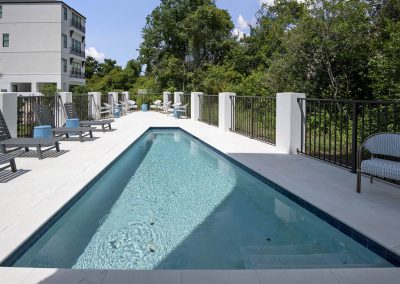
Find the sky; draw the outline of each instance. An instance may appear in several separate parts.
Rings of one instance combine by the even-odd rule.
[[[141,31],[146,22],[146,17],[153,9],[159,5],[160,0],[116,0],[112,1],[98,0],[63,0],[69,5],[87,18],[86,29],[86,44],[87,54],[92,56],[101,61],[105,58],[110,58],[116,60],[118,64],[124,66],[128,60],[137,58],[138,54],[138,49],[142,41]],[[249,32],[248,24],[254,21],[255,15],[262,3],[267,3],[272,0],[217,0],[216,2],[218,7],[229,11],[236,27],[235,33],[240,34]]]

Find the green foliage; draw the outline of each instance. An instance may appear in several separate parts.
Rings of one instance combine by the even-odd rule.
[[[217,8],[214,0],[161,0],[159,4],[148,17],[143,32],[143,42],[140,47],[139,59],[130,61],[125,68],[118,66],[114,60],[106,59],[102,64],[92,58],[88,58],[86,69],[88,82],[85,90],[99,91],[126,90],[136,94],[139,89],[146,89],[159,94],[162,90],[175,91],[201,91],[211,94],[225,91],[236,92],[240,95],[264,95],[271,96],[279,92],[293,91],[306,93],[310,97],[346,99],[400,99],[400,0],[308,0],[300,2],[296,0],[276,0],[272,6],[263,5],[256,15],[256,21],[250,30],[250,34],[241,39],[231,35],[234,27],[229,12]],[[141,74],[142,67],[145,67],[145,73]]]
[[[52,83],[47,83],[45,84],[41,84],[39,92],[46,96],[54,96],[57,92],[57,85]]]

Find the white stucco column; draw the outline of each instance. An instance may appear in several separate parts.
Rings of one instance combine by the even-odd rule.
[[[72,92],[59,92],[61,93],[57,93],[60,95],[62,103],[61,104],[59,107],[60,108],[57,113],[58,113],[58,120],[60,123],[60,125],[64,125],[66,121],[67,117],[64,106],[65,103],[72,103]]]
[[[72,102],[72,92],[60,92],[59,94],[61,97],[63,104]]]
[[[93,96],[93,100],[88,103],[91,103],[92,115],[93,119],[97,120],[101,119],[100,109],[101,107],[101,92],[90,92],[88,93],[89,97],[89,101]]]
[[[163,93],[163,104],[166,105],[168,103],[169,99],[169,95],[171,95],[171,92],[165,91]]]
[[[0,109],[3,114],[4,117],[9,130],[12,137],[15,138],[17,137],[17,93],[0,93]]]
[[[307,96],[302,93],[278,93],[276,97],[277,101],[276,112],[276,146],[278,150],[284,153],[289,154],[293,154],[297,153],[297,149],[300,149],[301,145],[301,119],[302,115],[305,115],[305,109],[301,110],[297,100],[299,98],[304,98]]]
[[[232,126],[232,102],[231,97],[237,95],[234,93],[220,93],[219,96],[219,129],[225,132],[231,131],[230,130]]]
[[[126,102],[131,98],[129,98],[130,96],[129,92],[125,91],[126,92],[122,92],[123,96],[123,101]]]
[[[110,96],[111,96],[114,103],[119,103],[118,100],[118,92],[112,92],[108,93],[109,95]],[[110,103],[111,105],[111,102]]]
[[[199,95],[203,95],[203,93],[201,92],[192,92],[191,95],[191,120],[194,121],[198,121],[199,119],[199,106],[200,102],[199,99]]]
[[[175,92],[174,95],[174,102],[175,104],[180,103],[181,103],[181,95],[185,94],[182,92]]]

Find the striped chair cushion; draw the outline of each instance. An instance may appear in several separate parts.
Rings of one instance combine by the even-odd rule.
[[[400,180],[400,162],[392,161],[375,158],[368,160],[364,160],[361,165],[361,171],[364,173],[383,178],[387,178],[395,180]]]
[[[365,142],[364,146],[370,153],[374,154],[391,156],[396,157],[400,157],[400,134],[396,133],[383,133],[375,135],[368,138]]]

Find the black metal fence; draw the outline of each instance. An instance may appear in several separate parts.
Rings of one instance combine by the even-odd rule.
[[[99,107],[104,107],[104,103],[108,104],[110,103],[109,96],[108,94],[101,94],[101,106]]]
[[[18,137],[33,137],[33,131],[36,124],[34,112],[34,106],[39,105],[45,105],[49,107],[54,117],[56,127],[62,126],[65,116],[65,112],[63,104],[60,96],[56,95],[57,96],[37,96],[21,97],[21,96],[17,98],[17,131]]]
[[[231,116],[231,131],[255,139],[272,144],[276,143],[276,97],[235,96],[231,96],[231,109],[232,107]]]
[[[302,143],[299,152],[355,171],[356,167],[357,148],[367,137],[375,133],[384,132],[396,132],[400,130],[399,121],[397,111],[400,110],[400,102],[392,101],[367,101],[345,100],[315,99],[298,99],[299,105],[303,113],[301,123]]]
[[[210,125],[217,126],[219,125],[219,96],[217,95],[199,95],[199,121],[206,123]]]
[[[187,105],[187,118],[191,118],[191,95],[189,94],[181,94],[180,97],[181,102],[182,106]]]
[[[93,114],[92,109],[93,111],[92,95],[80,94],[73,94],[72,98],[72,102],[73,102],[75,106],[80,120],[85,121],[89,120],[93,120]]]

